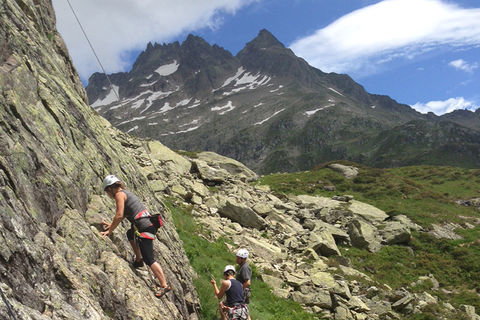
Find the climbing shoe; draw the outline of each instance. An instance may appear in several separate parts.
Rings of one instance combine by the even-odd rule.
[[[158,288],[158,289],[155,294],[156,297],[159,298],[163,297],[164,295],[172,290],[172,288],[169,284],[167,287],[162,287]]]
[[[134,260],[132,264],[134,268],[139,268],[143,266],[144,264],[143,260],[138,261]]]

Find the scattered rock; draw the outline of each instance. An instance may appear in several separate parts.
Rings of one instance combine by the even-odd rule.
[[[432,226],[432,230],[428,232],[430,234],[436,238],[440,239],[444,239],[455,240],[463,239],[463,237],[454,232],[457,229],[462,229],[461,225],[453,223],[446,223],[448,224],[441,225],[433,224]]]

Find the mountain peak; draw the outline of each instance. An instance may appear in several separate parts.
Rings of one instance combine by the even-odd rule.
[[[280,47],[284,48],[285,47],[272,33],[265,29],[262,29],[258,34],[251,42],[247,43],[247,47],[263,48],[274,47]]]
[[[189,34],[186,39],[182,44],[182,47],[186,47],[199,46],[199,45],[204,46],[210,46],[204,39],[198,36],[191,34]]]

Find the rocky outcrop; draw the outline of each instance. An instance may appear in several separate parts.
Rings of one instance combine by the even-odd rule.
[[[356,167],[352,166],[348,166],[336,163],[332,163],[334,164],[330,164],[329,163],[328,168],[334,169],[333,170],[338,172],[345,176],[345,178],[349,179],[353,179],[354,178],[358,175],[359,171],[360,170]]]
[[[50,1],[8,0],[2,2],[0,40],[0,212],[0,287],[18,319],[197,319],[198,299],[192,283],[193,274],[168,212],[166,226],[157,236],[156,255],[174,289],[172,293],[160,300],[154,297],[151,287],[153,283],[146,269],[137,271],[128,266],[133,256],[124,235],[125,226],[120,226],[110,240],[99,236],[99,223],[103,220],[110,220],[114,212],[112,201],[105,196],[99,186],[104,176],[110,173],[118,174],[148,205],[153,211],[162,211],[162,204],[149,187],[138,161],[126,152],[127,139],[88,106],[81,82],[75,72],[62,39],[55,29],[55,17]],[[127,145],[133,152],[142,146],[137,142]],[[0,315],[7,315],[6,305],[0,302]],[[183,158],[180,163],[191,166]]]
[[[204,180],[222,183],[230,179],[236,179],[244,181],[255,181],[258,177],[254,172],[238,161],[220,155],[213,152],[199,152],[192,161],[194,167],[198,170],[200,177]]]

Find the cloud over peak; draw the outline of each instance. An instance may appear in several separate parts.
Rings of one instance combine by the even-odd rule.
[[[400,58],[411,59],[421,54],[432,50],[442,45],[446,45],[454,47],[480,45],[480,8],[466,9],[442,0],[385,0],[376,4],[368,6],[345,15],[323,29],[318,30],[313,34],[295,41],[291,46],[295,53],[303,57],[311,64],[325,71],[356,73],[363,74],[371,72],[381,64]]]
[[[480,106],[471,101],[467,100],[462,97],[455,97],[457,98],[452,98],[442,101],[431,101],[426,103],[422,103],[418,102],[411,107],[422,113],[426,113],[431,112],[435,113],[436,115],[440,115],[451,112],[458,109],[469,110],[474,111],[480,107]]]
[[[128,52],[143,49],[148,41],[168,41],[172,38],[184,32],[188,32],[207,27],[215,29],[222,20],[220,16],[223,13],[232,14],[242,7],[259,0],[210,0],[206,1],[190,0],[144,0],[140,1],[122,0],[106,0],[102,1],[90,0],[70,0],[103,64],[108,72],[122,71],[129,65]],[[68,6],[67,2],[63,0],[52,0],[57,14],[57,26],[66,42],[80,76],[84,79],[99,69],[98,65]]]

